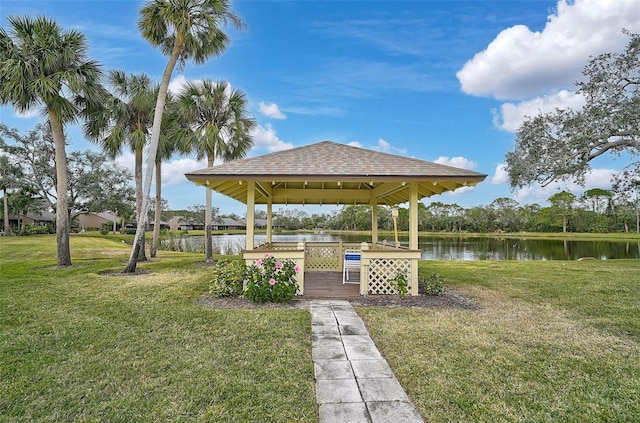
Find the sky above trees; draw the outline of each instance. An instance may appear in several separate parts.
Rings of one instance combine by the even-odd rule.
[[[511,193],[504,168],[505,154],[513,144],[515,131],[526,116],[563,107],[580,107],[584,101],[574,93],[581,71],[592,55],[623,50],[629,38],[622,31],[640,32],[640,0],[507,1],[272,1],[235,0],[233,7],[248,25],[247,31],[228,30],[232,40],[227,52],[201,66],[190,63],[174,73],[170,89],[176,90],[190,80],[204,79],[225,80],[248,95],[250,109],[258,123],[254,134],[256,143],[251,156],[328,140],[470,169],[490,175],[486,181],[474,187],[430,199],[465,206],[488,204],[498,197],[511,197],[521,203],[543,202],[561,188],[583,193],[585,189],[572,184],[526,187]],[[159,82],[166,58],[142,39],[136,27],[142,1],[5,1],[0,8],[1,26],[6,27],[8,14],[47,15],[66,29],[73,28],[87,35],[90,58],[102,62],[103,70],[122,69],[130,73],[144,72]],[[204,202],[204,190],[188,182],[182,174],[207,166],[205,162],[188,157],[175,157],[163,166],[163,196],[172,208],[178,209]],[[623,157],[617,160],[606,157],[598,159],[586,179],[586,188],[610,188],[610,176],[629,162]],[[9,107],[1,107],[0,121],[23,132],[32,129],[43,119],[36,112],[20,117]],[[223,213],[245,214],[244,205],[217,195],[213,203]],[[84,140],[79,129],[70,129],[70,150],[99,149]],[[132,169],[134,155],[123,152],[117,161]],[[297,206],[310,213],[331,211],[326,207],[317,208]]]

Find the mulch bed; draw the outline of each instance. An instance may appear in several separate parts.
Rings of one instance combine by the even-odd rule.
[[[455,290],[449,288],[443,295],[437,296],[420,295],[414,296],[408,295],[401,299],[395,295],[371,295],[364,297],[346,299],[354,306],[367,306],[401,308],[424,308],[447,309],[477,310],[481,308],[475,300],[467,297]],[[307,308],[312,299],[294,299],[285,304],[273,303],[255,304],[244,298],[240,297],[236,297],[216,298],[204,293],[196,302],[196,305],[204,307],[222,309],[294,309]]]

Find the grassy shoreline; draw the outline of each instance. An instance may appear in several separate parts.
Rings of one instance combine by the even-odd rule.
[[[55,268],[55,236],[0,238],[0,421],[283,421],[317,421],[311,354],[310,316],[306,310],[237,310],[205,309],[194,304],[207,288],[211,267],[203,265],[203,255],[160,251],[158,258],[139,264],[140,275],[121,276],[130,250],[120,239],[84,234],[71,237],[73,267],[64,269]],[[420,261],[421,268],[445,277],[450,288],[477,301],[478,310],[357,307],[373,338],[427,422],[536,421],[640,421],[640,282],[640,260],[608,260],[604,261],[484,261],[470,262]]]
[[[554,240],[557,239],[582,241],[597,240],[629,242],[640,242],[640,234],[636,233],[573,233],[529,232],[505,233],[483,233],[461,232],[419,232],[419,237],[444,237],[467,238],[471,237],[492,238],[503,238],[524,239],[529,238]],[[351,235],[370,236],[371,231],[329,230],[322,230],[326,234],[334,234],[338,235],[343,234]],[[212,231],[213,235],[244,235],[246,232],[242,230],[231,230],[227,231]],[[312,234],[317,232],[310,230],[299,230],[297,231],[274,231],[274,235],[285,234]],[[190,230],[185,236],[204,236],[204,230]],[[394,235],[393,231],[379,231],[379,237],[383,237],[392,238]],[[406,231],[399,231],[399,236],[408,237],[409,233]],[[255,234],[265,234],[265,230],[257,230]],[[95,236],[96,233],[89,233],[90,236]]]

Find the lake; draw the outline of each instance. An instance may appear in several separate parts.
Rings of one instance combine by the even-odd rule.
[[[508,238],[433,236],[420,236],[419,241],[419,248],[422,252],[421,258],[427,260],[576,260],[580,258],[612,259],[633,258],[640,258],[640,242],[618,241],[579,241]],[[273,242],[298,242],[304,240],[308,242],[356,242],[369,241],[370,237],[363,235],[339,234],[273,234]],[[237,254],[245,247],[245,235],[213,235],[214,252],[224,254]],[[187,244],[182,247],[190,251],[204,251],[204,237],[194,236],[175,241]],[[255,235],[255,242],[260,243],[266,241],[266,235]],[[408,236],[400,236],[400,243],[404,246],[408,245]],[[385,240],[393,244],[393,236]],[[384,236],[379,240],[384,242]]]

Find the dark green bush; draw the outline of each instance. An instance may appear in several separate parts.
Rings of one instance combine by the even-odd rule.
[[[46,226],[27,226],[26,230],[26,234],[29,235],[45,234],[49,234],[50,232],[48,227]]]
[[[445,278],[435,273],[429,275],[423,272],[419,272],[418,279],[419,293],[424,295],[437,296],[442,295],[446,291]]]
[[[243,292],[243,284],[245,277],[246,267],[244,261],[240,258],[222,258],[217,262],[213,272],[213,277],[210,283],[209,290],[211,294],[216,297],[223,297],[240,296]]]

